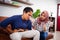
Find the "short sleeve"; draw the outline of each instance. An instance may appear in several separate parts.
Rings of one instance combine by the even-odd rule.
[[[6,28],[8,25],[9,24],[14,21],[15,17],[13,16],[11,17],[10,17],[2,21],[0,24],[1,27]]]
[[[36,26],[37,24],[37,20],[35,20],[33,24],[32,25],[32,26]]]
[[[49,21],[46,23],[47,31],[49,31],[49,27],[51,26],[50,23],[52,22]]]

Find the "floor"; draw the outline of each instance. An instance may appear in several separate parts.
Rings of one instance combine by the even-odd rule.
[[[60,40],[60,31],[57,31],[53,33],[54,37],[55,38],[49,40]]]
[[[57,31],[56,34],[56,40],[60,40],[60,31]]]

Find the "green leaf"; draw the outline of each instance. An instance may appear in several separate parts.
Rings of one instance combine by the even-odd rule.
[[[34,12],[32,17],[35,18],[39,17],[37,16],[40,15],[41,12],[40,9],[37,9],[36,12]]]

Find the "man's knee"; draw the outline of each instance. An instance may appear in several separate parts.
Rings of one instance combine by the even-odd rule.
[[[20,34],[17,32],[10,34],[10,38],[13,39],[20,39]]]
[[[37,30],[35,30],[35,33],[38,35],[40,35],[40,32]]]

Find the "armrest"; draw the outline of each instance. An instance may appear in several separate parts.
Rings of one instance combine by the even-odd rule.
[[[10,32],[6,29],[9,28],[11,29],[11,25],[8,25],[7,28],[4,28],[0,27],[0,33],[4,34],[8,34],[9,36]]]
[[[7,30],[3,28],[0,27],[0,34],[9,34]]]

